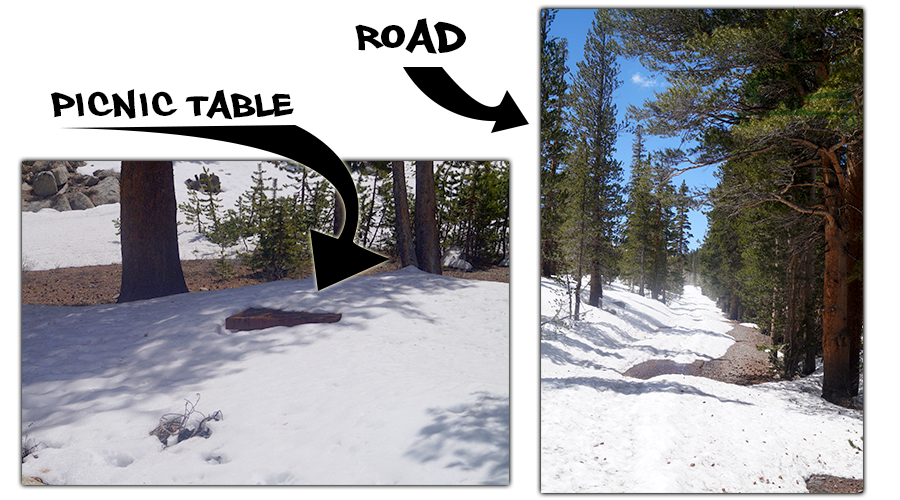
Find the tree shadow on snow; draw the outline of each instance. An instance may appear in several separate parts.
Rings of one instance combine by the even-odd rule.
[[[422,463],[437,462],[443,464],[447,468],[457,468],[484,474],[480,484],[509,485],[510,444],[509,433],[509,398],[491,395],[480,391],[475,402],[444,408],[430,408],[427,413],[432,416],[432,422],[418,431],[418,438],[405,455]]]
[[[569,353],[564,350],[557,347],[551,343],[542,341],[541,344],[541,358],[546,359],[557,365],[571,365],[598,370],[609,369],[609,368],[585,359],[576,359]],[[584,351],[593,353],[602,356],[614,357],[622,359],[622,356],[618,354],[592,350],[584,344],[572,339],[565,339],[569,345],[576,343],[582,345]]]
[[[249,356],[286,353],[334,336],[377,342],[389,336],[407,320],[417,322],[418,326],[452,324],[460,314],[451,307],[424,307],[430,301],[463,301],[465,289],[477,285],[469,280],[400,271],[350,279],[317,293],[311,279],[276,282],[212,292],[196,292],[127,303],[80,307],[22,306],[22,420],[37,423],[52,416],[53,426],[73,423],[97,413],[140,405],[142,400],[158,395],[171,395],[173,404],[180,405],[186,387],[199,386],[218,377],[243,371],[240,361]],[[251,307],[270,307],[293,311],[338,312],[344,316],[338,323],[278,327],[246,332],[225,330],[225,318]],[[147,410],[153,421],[171,408]],[[391,328],[374,320],[389,314]],[[508,310],[496,312],[508,315]]]
[[[560,389],[576,385],[592,388],[600,392],[612,391],[625,395],[638,395],[651,392],[665,392],[675,394],[686,394],[714,398],[723,403],[730,403],[744,405],[754,405],[744,401],[722,398],[713,394],[705,392],[693,386],[679,383],[669,380],[645,380],[625,378],[619,379],[613,379],[597,377],[577,377],[551,378],[541,378],[542,389]]]

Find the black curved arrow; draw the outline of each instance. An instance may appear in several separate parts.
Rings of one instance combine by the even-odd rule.
[[[437,104],[454,113],[473,119],[496,122],[491,133],[525,125],[528,123],[524,116],[507,91],[499,106],[490,107],[480,103],[466,93],[449,75],[442,67],[405,67],[404,69],[415,84],[424,94]]]
[[[197,126],[175,127],[88,127],[92,129],[148,132],[210,139],[253,147],[274,153],[307,166],[324,176],[335,188],[345,207],[345,222],[337,238],[315,230],[309,230],[313,256],[313,261],[317,290],[321,290],[386,261],[388,258],[357,245],[353,241],[358,224],[359,210],[356,188],[347,166],[327,145],[312,134],[296,125],[255,125],[251,126]]]

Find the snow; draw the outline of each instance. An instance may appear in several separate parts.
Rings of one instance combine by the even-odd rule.
[[[317,293],[312,278],[218,291],[191,293],[129,303],[81,307],[22,305],[22,445],[37,450],[22,463],[22,475],[39,476],[51,484],[509,484],[509,285],[457,279],[406,268],[395,272],[352,278]],[[114,224],[117,205],[78,212],[45,211],[22,214],[23,254],[36,269],[118,262]],[[241,332],[224,329],[225,318],[252,306],[343,314],[339,322]],[[183,413],[187,402],[196,403],[196,413],[208,416],[220,410],[224,419],[207,423],[212,432],[208,438],[197,437],[166,447],[150,433],[165,414]],[[237,179],[255,169],[257,162],[212,162],[207,165],[222,178],[224,206],[247,186]],[[205,241],[181,227],[182,255],[203,255]],[[175,163],[176,187],[201,169],[194,161]],[[90,162],[89,171],[116,165]],[[76,235],[84,236],[74,246],[63,242]],[[67,238],[41,236],[63,230]]]
[[[650,359],[666,359],[681,363],[719,358],[734,341],[728,334],[732,326],[696,287],[686,287],[684,296],[668,306],[632,293],[619,283],[604,290],[604,311],[590,307],[578,323],[570,321],[564,286],[552,280],[541,279],[542,340],[541,345],[541,489],[542,493],[579,492],[609,493],[806,492],[804,479],[816,473],[855,478],[863,478],[863,453],[853,446],[863,448],[863,412],[838,407],[821,399],[822,369],[807,378],[749,386],[738,386],[699,377],[680,375],[663,375],[643,380],[622,376],[629,367]]]

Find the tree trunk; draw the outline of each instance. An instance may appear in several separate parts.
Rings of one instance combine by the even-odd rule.
[[[579,272],[578,274],[579,277],[576,282],[575,291],[574,295],[575,297],[574,317],[577,322],[580,314],[580,305],[581,301],[580,299],[582,278]]]
[[[816,368],[816,357],[819,344],[815,327],[815,319],[817,314],[814,307],[813,286],[813,280],[815,272],[815,264],[811,249],[806,252],[804,264],[804,279],[801,285],[802,308],[802,313],[800,324],[803,334],[803,357],[802,374],[806,376],[812,374]]]
[[[367,215],[366,230],[363,240],[363,246],[365,247],[369,245],[369,235],[374,217],[374,211],[375,199],[377,195],[377,186],[379,174],[377,170],[373,168],[374,173],[373,178],[372,198],[371,199]]]
[[[829,168],[824,169],[825,205],[828,212],[825,224],[826,245],[823,305],[823,362],[824,366],[823,389],[823,398],[837,404],[846,404],[850,398],[858,394],[859,374],[859,351],[862,329],[862,301],[861,278],[851,281],[851,275],[856,263],[854,252],[861,250],[862,170],[862,158],[852,158],[847,162],[848,172],[845,180],[839,173],[843,171],[839,163],[823,156],[823,161]],[[859,218],[854,214],[860,210]]]
[[[599,261],[593,261],[592,266],[590,284],[589,305],[595,307],[602,308],[602,275]]]
[[[730,306],[729,319],[734,321],[739,320],[741,315],[740,312],[741,308],[739,299],[736,293],[732,293]]]
[[[180,262],[177,235],[177,204],[175,199],[173,165],[172,161],[123,161],[121,168],[121,217],[122,279],[118,303],[165,296],[188,292]]]
[[[416,255],[419,268],[427,272],[442,275],[440,245],[436,222],[436,208],[435,185],[433,174],[433,161],[416,161],[416,213],[415,220],[416,242]]]
[[[402,267],[413,265],[418,267],[412,236],[408,203],[408,194],[406,186],[404,163],[403,161],[393,161],[391,164],[392,170],[393,190],[397,243],[397,249]]]

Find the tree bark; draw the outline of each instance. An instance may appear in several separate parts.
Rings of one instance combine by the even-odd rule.
[[[416,213],[415,220],[416,242],[416,255],[419,268],[427,272],[442,275],[440,245],[436,222],[436,208],[435,185],[433,173],[433,161],[416,161]]]
[[[177,237],[177,204],[175,199],[173,165],[172,161],[123,161],[121,169],[121,217],[122,279],[118,302],[120,303],[188,292],[181,267]]]
[[[595,307],[602,308],[602,280],[601,267],[599,261],[594,261],[592,265],[590,284],[589,305]]]
[[[406,184],[404,165],[404,161],[395,161],[391,163],[392,171],[393,191],[395,214],[397,242],[397,248],[402,268],[410,265],[419,267],[413,242],[408,203],[408,195]]]
[[[849,399],[858,394],[859,382],[859,352],[862,330],[862,276],[851,281],[851,274],[857,262],[861,262],[862,237],[862,160],[860,151],[858,158],[851,154],[847,162],[847,176],[842,175],[841,165],[823,153],[824,172],[826,217],[825,228],[826,245],[823,305],[823,398],[837,404],[846,404]]]

